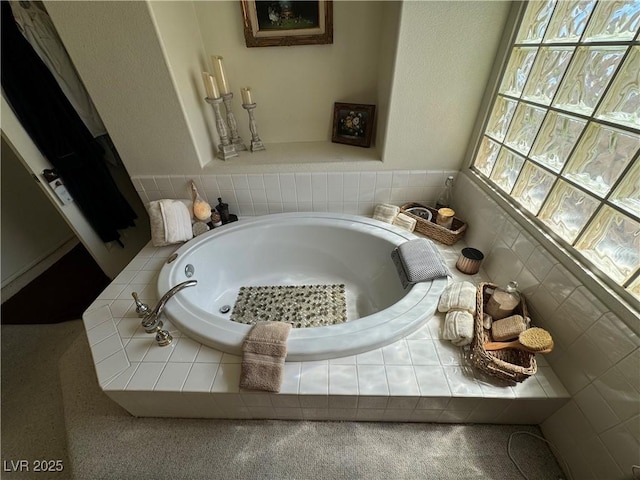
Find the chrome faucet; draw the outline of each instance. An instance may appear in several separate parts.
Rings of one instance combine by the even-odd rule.
[[[131,292],[136,304],[136,312],[142,319],[142,325],[146,333],[156,333],[156,340],[160,346],[166,346],[170,344],[173,338],[168,331],[162,329],[163,323],[159,318],[163,311],[168,300],[181,290],[188,287],[195,286],[198,280],[188,280],[173,287],[163,295],[153,310],[150,310],[149,306],[139,300],[137,292]]]

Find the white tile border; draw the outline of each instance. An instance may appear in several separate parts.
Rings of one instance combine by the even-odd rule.
[[[371,215],[375,204],[392,202],[399,205],[410,202],[433,204],[443,187],[445,179],[450,175],[457,175],[458,171],[440,170],[408,170],[404,171],[312,172],[252,174],[221,174],[195,175],[188,178],[181,175],[140,175],[132,177],[132,181],[143,203],[166,198],[189,198],[188,181],[194,180],[202,197],[212,205],[217,204],[217,198],[221,197],[230,205],[231,213],[243,216],[263,215],[271,213],[317,211]]]
[[[279,395],[243,391],[239,390],[240,358],[204,346],[173,330],[174,342],[168,347],[159,347],[151,335],[144,333],[132,308],[134,299],[126,300],[131,291],[145,292],[149,301],[156,301],[154,290],[158,271],[174,248],[147,245],[114,281],[87,310],[83,317],[96,363],[97,376],[104,391],[132,414],[138,416],[195,416],[217,418],[339,419],[388,421],[495,422],[516,423],[534,418],[541,422],[567,400],[569,395],[551,368],[545,365],[535,377],[515,387],[501,385],[499,381],[485,377],[464,365],[458,348],[438,338],[442,315],[438,314],[427,324],[408,338],[382,348],[350,357],[312,362],[289,362],[285,364],[284,381]],[[464,241],[459,241],[455,246],[438,245],[451,268],[455,280],[482,281],[485,277],[483,272],[472,277],[458,273],[453,266]],[[517,408],[509,408],[512,402],[533,401],[549,403],[519,417]],[[184,408],[184,397],[175,396],[175,403],[167,403],[172,394],[189,395],[192,400],[201,402],[201,407],[192,409]],[[362,179],[358,176],[348,176],[347,183]],[[152,398],[159,394],[163,395],[162,402]],[[501,406],[496,411],[486,405]]]

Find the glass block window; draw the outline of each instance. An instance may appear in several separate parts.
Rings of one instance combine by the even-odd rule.
[[[602,273],[610,285],[616,285],[640,301],[640,0],[613,1],[605,0],[528,1],[482,135],[471,168],[529,216],[534,222],[585,263]]]

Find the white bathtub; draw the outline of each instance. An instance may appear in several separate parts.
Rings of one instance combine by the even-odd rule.
[[[230,320],[231,312],[224,314],[219,310],[226,305],[232,308],[241,286],[345,283],[348,322],[337,325],[292,329],[287,342],[287,361],[303,361],[345,357],[390,344],[420,328],[434,313],[440,296],[448,281],[444,278],[418,284],[403,290],[390,254],[397,245],[416,237],[412,234],[391,225],[361,216],[325,213],[286,213],[244,219],[201,235],[176,250],[177,258],[163,266],[158,277],[158,294],[162,295],[175,285],[189,279],[197,279],[198,285],[181,290],[167,303],[165,313],[175,327],[184,334],[206,345],[231,354],[240,355],[243,340],[251,327]],[[193,275],[187,278],[187,265],[193,266]]]

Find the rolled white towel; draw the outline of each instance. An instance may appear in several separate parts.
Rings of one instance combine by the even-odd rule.
[[[473,315],[465,311],[451,311],[446,314],[443,329],[443,338],[451,341],[451,343],[457,346],[464,346],[470,344],[474,335],[474,320]]]
[[[191,218],[191,214],[184,202],[180,200],[164,199],[150,202],[147,209],[149,214],[151,231],[152,243],[155,246],[164,246],[186,241],[193,238],[193,234]]]
[[[402,213],[400,213],[394,218],[393,225],[397,226],[406,230],[410,232],[414,231],[417,221],[416,219]]]
[[[374,211],[373,218],[384,222],[392,224],[399,213],[401,209],[397,206],[389,204],[380,204],[375,207]]]
[[[463,310],[468,312],[473,315],[476,311],[476,299],[477,289],[471,282],[462,281],[449,284],[444,290],[440,297],[438,305],[438,311],[443,312],[447,312],[451,310]]]

